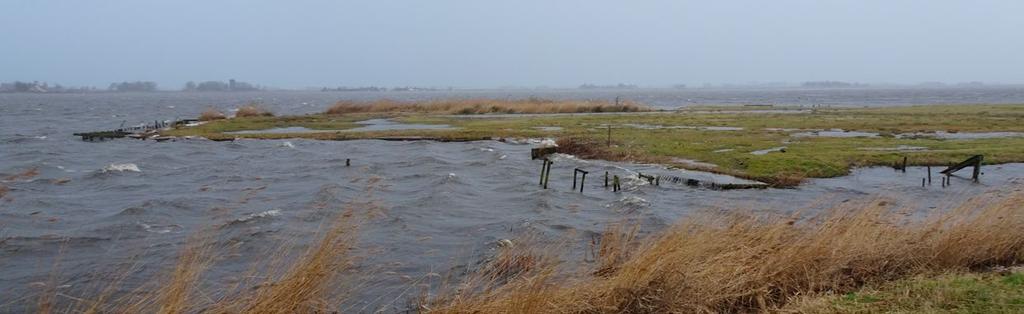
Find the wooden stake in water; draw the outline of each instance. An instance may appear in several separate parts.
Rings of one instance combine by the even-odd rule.
[[[928,167],[927,165],[927,181],[928,185],[931,185],[931,181],[932,175],[930,164]]]
[[[548,159],[545,158],[543,161],[540,175],[539,184],[541,186],[543,186],[546,168],[547,167]]]
[[[902,164],[901,169],[903,173],[906,173],[907,161],[907,156],[905,156],[904,155]]]
[[[587,172],[583,172],[580,183],[580,193],[584,193],[583,192],[584,187],[585,179],[588,173]]]
[[[609,180],[609,175],[608,171],[606,171],[604,177],[604,187],[607,188],[609,183],[608,178]]]
[[[553,161],[548,161],[545,172],[545,176],[544,181],[543,188],[546,189],[548,188],[548,185],[550,174],[551,169],[550,168],[553,163]]]
[[[350,166],[350,159],[347,158],[346,161],[345,166],[348,167]]]

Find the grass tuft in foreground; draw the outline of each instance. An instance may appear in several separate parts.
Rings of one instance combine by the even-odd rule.
[[[739,313],[780,310],[797,297],[828,294],[839,295],[856,291],[865,286],[930,274],[976,270],[1017,264],[1024,256],[1024,195],[1018,194],[994,203],[984,204],[968,202],[956,209],[922,218],[887,208],[884,201],[857,206],[847,204],[808,218],[761,214],[711,213],[687,218],[664,232],[628,246],[621,245],[621,239],[631,239],[628,233],[622,236],[605,234],[603,238],[618,239],[604,254],[610,254],[593,274],[565,278],[553,277],[549,268],[535,268],[500,286],[476,290],[475,294],[444,298],[429,307],[443,313],[559,313],[563,312],[602,313]]]
[[[438,100],[423,102],[406,102],[391,100],[378,100],[366,102],[346,101],[339,101],[323,113],[331,115],[358,113],[428,113],[453,114],[467,115],[472,114],[490,114],[494,113],[507,114],[573,113],[628,112],[651,111],[648,107],[631,102],[610,103],[603,101],[562,100],[553,100],[534,98],[518,100],[478,99],[460,99]]]

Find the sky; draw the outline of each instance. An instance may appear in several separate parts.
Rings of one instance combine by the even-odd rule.
[[[0,0],[0,81],[37,80],[77,86],[88,85],[103,87],[114,81],[156,80],[163,89],[178,89],[187,81],[235,79],[280,88],[335,86],[417,86],[477,88],[509,86],[571,87],[585,83],[602,84],[624,83],[653,86],[833,80],[854,82],[912,84],[926,81],[1024,83],[1024,1],[1014,0],[773,0],[692,1],[620,0],[521,0],[513,1],[455,0],[290,1],[232,0]]]

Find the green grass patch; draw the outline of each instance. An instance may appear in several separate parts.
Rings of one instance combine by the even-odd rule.
[[[756,179],[787,186],[803,178],[821,178],[845,175],[854,167],[892,165],[907,156],[911,165],[948,165],[978,154],[984,154],[986,163],[1024,162],[1024,137],[965,140],[946,140],[935,138],[896,138],[897,134],[921,132],[1024,132],[1024,105],[938,105],[882,108],[805,109],[789,108],[767,111],[762,107],[699,107],[673,112],[535,115],[477,115],[467,116],[420,113],[389,113],[329,115],[319,114],[296,116],[239,118],[214,121],[201,126],[168,131],[166,135],[194,135],[213,139],[248,138],[306,138],[328,140],[367,139],[389,137],[418,137],[441,140],[472,140],[496,138],[576,137],[595,143],[606,143],[608,126],[612,127],[612,146],[604,149],[613,155],[633,161],[661,163],[686,168],[688,164],[672,161],[678,158],[718,164],[714,171]],[[288,134],[224,134],[233,131],[296,127],[324,130],[347,130],[358,126],[355,122],[372,118],[387,118],[406,123],[451,125],[455,130],[405,130],[366,132],[339,132]],[[825,130],[829,129],[879,133],[879,137],[795,137],[796,130]],[[786,151],[755,155],[750,152],[784,146]],[[900,146],[925,148],[920,150],[893,151]],[[717,130],[713,127],[741,128],[737,130]]]
[[[919,277],[885,283],[877,286],[864,288],[859,291],[836,296],[812,297],[800,300],[781,312],[818,313],[1019,313],[1024,312],[1024,272],[1001,273],[980,273],[950,274],[926,277]]]

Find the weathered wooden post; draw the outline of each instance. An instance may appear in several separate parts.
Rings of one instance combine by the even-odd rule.
[[[619,176],[617,175],[616,174],[613,178],[613,192],[619,192],[621,189]]]
[[[980,181],[980,170],[983,158],[979,154],[979,158],[977,158],[975,162],[973,171],[972,176],[973,179],[976,183]]]
[[[609,183],[608,179],[609,174],[608,171],[606,171],[604,177],[604,187],[607,188]]]
[[[573,174],[573,183],[572,190],[575,190],[576,188],[577,174],[579,171],[579,169],[577,168],[575,168]]]
[[[580,193],[583,193],[584,186],[586,175],[587,177],[588,172],[580,170],[582,171],[582,175],[580,183]]]
[[[549,160],[547,163],[546,169],[545,171],[545,175],[543,187],[545,189],[547,189],[548,186],[551,169],[550,168],[553,163],[554,162]]]
[[[541,186],[543,186],[544,182],[544,179],[548,160],[546,157],[543,161],[540,175],[539,184]]]
[[[350,159],[347,158],[345,162],[345,166],[348,167],[350,166]]]
[[[903,160],[902,164],[901,169],[903,173],[906,173],[907,161],[907,156],[903,156]]]
[[[926,178],[922,178],[922,187],[925,187],[926,185]]]
[[[930,164],[928,167],[927,165],[927,181],[928,185],[931,185],[931,181],[932,175]]]

